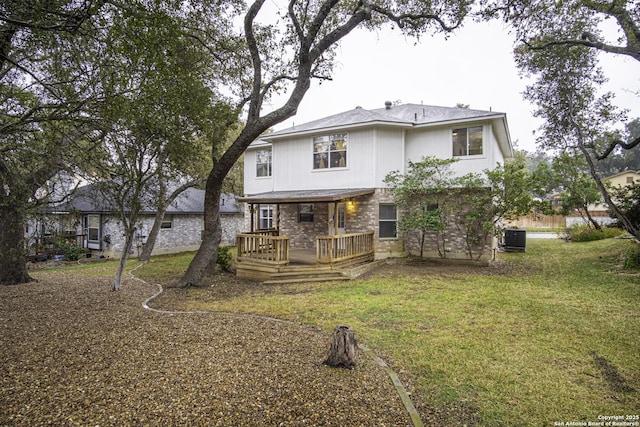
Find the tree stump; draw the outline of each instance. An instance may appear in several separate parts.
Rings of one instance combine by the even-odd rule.
[[[356,345],[355,334],[353,330],[347,326],[335,326],[333,333],[333,340],[331,346],[331,352],[328,358],[322,363],[334,367],[340,367],[350,369],[354,367],[356,363]]]

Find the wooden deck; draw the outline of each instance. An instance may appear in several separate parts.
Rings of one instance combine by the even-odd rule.
[[[287,236],[277,236],[261,233],[238,235],[238,249],[236,263],[236,276],[261,281],[267,283],[279,283],[342,280],[348,280],[355,277],[368,269],[367,264],[371,264],[374,259],[374,255],[372,242],[373,232],[333,236],[317,236],[317,249],[295,249],[289,247],[289,240]]]

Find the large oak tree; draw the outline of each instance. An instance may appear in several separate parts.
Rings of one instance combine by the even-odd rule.
[[[512,25],[520,44],[516,49],[517,64],[524,73],[536,77],[537,81],[527,88],[524,96],[537,106],[536,115],[545,119],[539,141],[542,147],[563,151],[572,151],[583,155],[590,172],[605,202],[613,213],[631,234],[640,239],[640,230],[616,205],[598,173],[598,161],[605,159],[616,149],[639,150],[640,137],[633,134],[631,139],[625,140],[624,126],[627,119],[625,112],[617,108],[612,94],[603,92],[602,87],[607,80],[598,64],[598,53],[620,55],[640,61],[640,2],[624,0],[570,0],[555,2],[520,0],[513,1],[495,0],[485,12],[489,16],[499,15]],[[605,21],[615,24],[618,31],[617,38],[613,39],[602,29]]]
[[[239,93],[240,100],[237,105],[246,112],[246,124],[241,133],[225,151],[213,151],[213,168],[207,179],[205,203],[204,239],[200,248],[183,276],[175,285],[180,286],[199,285],[204,277],[215,272],[217,252],[221,238],[219,201],[224,178],[249,145],[266,130],[294,115],[309,86],[312,79],[329,79],[334,62],[335,50],[341,40],[358,27],[373,29],[390,22],[398,26],[400,30],[409,35],[418,36],[430,31],[451,31],[460,25],[468,10],[471,2],[436,0],[428,2],[396,1],[291,0],[274,14],[273,5],[265,6],[265,0],[254,0],[248,7],[244,15],[242,36],[246,44],[246,53],[250,61],[248,65],[251,74],[247,82],[247,91]],[[269,111],[265,107],[265,103],[275,93],[284,91],[288,96],[281,106]],[[264,25],[260,22],[274,22],[270,25]]]
[[[73,172],[73,165],[81,162],[80,158],[86,153],[97,128],[92,121],[97,99],[96,75],[89,59],[87,46],[95,29],[91,26],[93,19],[102,2],[48,1],[20,0],[3,2],[0,8],[0,284],[13,284],[31,281],[26,268],[23,232],[27,216],[38,201],[38,192],[50,178],[63,169]]]

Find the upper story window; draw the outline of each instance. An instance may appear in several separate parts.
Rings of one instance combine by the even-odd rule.
[[[464,156],[483,155],[483,130],[482,126],[453,129],[452,133],[453,149],[453,156]]]
[[[265,148],[256,151],[256,177],[267,177],[272,176],[272,148]]]
[[[337,134],[335,135],[323,136],[314,138],[313,143],[313,168],[316,169],[341,168],[346,167],[347,157],[347,134]]]

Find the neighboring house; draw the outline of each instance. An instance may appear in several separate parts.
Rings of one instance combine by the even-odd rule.
[[[47,216],[31,227],[38,238],[47,241],[47,236],[60,235],[76,240],[77,244],[90,250],[92,254],[118,258],[124,246],[124,235],[114,203],[91,195],[90,185],[77,189],[67,202],[49,208]],[[202,238],[204,207],[204,190],[190,188],[184,192],[168,207],[152,254],[172,253],[199,249]],[[237,233],[243,228],[243,213],[234,195],[224,194],[221,198],[222,245],[234,245]],[[139,220],[134,244],[134,254],[138,255],[153,225],[156,212],[154,208],[146,207]]]
[[[566,216],[558,215],[548,215],[532,214],[510,222],[510,226],[525,228],[560,228],[569,227],[575,225],[584,225],[588,223],[588,219],[576,212]],[[634,183],[640,183],[640,173],[633,171],[627,170],[625,171],[602,178],[603,183],[607,186],[612,187],[623,187],[631,185]],[[589,214],[595,221],[603,225],[610,224],[616,221],[610,215],[608,206],[602,202],[597,204],[592,204],[588,206]],[[550,196],[549,200],[553,208],[558,212],[561,208],[562,193],[557,193]]]
[[[624,187],[632,185],[634,183],[640,183],[640,173],[635,171],[625,170],[625,171],[602,178],[602,182],[609,187]],[[616,220],[610,216],[609,207],[604,202],[588,206],[590,215],[594,218],[594,220],[603,225],[614,223]],[[566,225],[569,226],[576,224],[584,224],[584,219],[579,216],[571,215],[566,218]]]
[[[246,195],[239,200],[246,202],[245,228],[249,233],[258,234],[265,229],[277,229],[278,236],[287,236],[291,251],[298,249],[315,250],[320,260],[323,256],[322,237],[356,234],[371,234],[373,257],[377,259],[419,253],[418,243],[399,234],[396,226],[400,214],[384,179],[392,170],[404,172],[409,161],[419,162],[426,156],[459,159],[451,168],[458,175],[492,169],[514,156],[505,113],[413,104],[395,105],[387,102],[383,108],[369,110],[359,107],[352,110],[269,134],[254,142],[245,153],[244,187]],[[450,245],[451,257],[465,258],[461,236],[452,235]],[[342,245],[349,245],[354,242],[333,243],[335,252]],[[251,255],[240,248],[239,259]]]
[[[640,174],[636,171],[625,170],[625,171],[612,175],[605,177],[602,181],[613,187],[623,187],[632,185],[634,183],[640,183]]]
[[[602,178],[602,182],[608,187],[626,187],[634,183],[640,183],[640,173],[633,171],[628,170],[621,172]],[[593,218],[596,221],[603,225],[610,224],[617,221],[609,215],[609,206],[604,203],[599,203],[594,205],[588,205],[589,213]],[[568,227],[574,224],[584,224],[584,219],[579,216],[567,216],[567,227]]]

